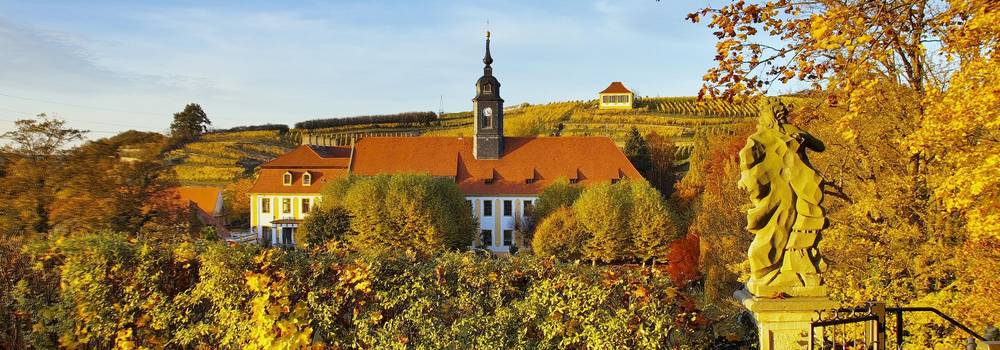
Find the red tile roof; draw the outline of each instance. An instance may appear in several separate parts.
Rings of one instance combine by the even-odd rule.
[[[608,93],[633,93],[625,87],[621,82],[615,81],[610,84],[607,88],[600,92],[601,94]]]
[[[262,165],[257,177],[250,191],[252,193],[319,193],[327,181],[347,175],[351,152],[351,146],[326,146],[302,145]],[[286,172],[290,172],[293,178],[292,185],[284,186],[283,177]],[[311,185],[305,186],[302,181],[303,176],[307,172],[311,173],[312,180]]]
[[[216,211],[217,205],[221,198],[221,188],[204,186],[182,186],[170,190],[176,197],[180,204],[185,205],[192,203],[197,206],[200,210],[211,216],[218,214]]]
[[[302,167],[294,169],[272,169],[264,168],[259,171],[257,178],[249,192],[252,193],[320,193],[322,189],[327,182],[337,178],[347,176],[349,170],[345,168],[331,168],[299,169]],[[293,179],[292,185],[286,187],[283,183],[283,176],[286,171],[292,173]],[[308,186],[303,185],[302,176],[307,171],[312,175],[312,184]],[[308,165],[303,164],[302,168]]]
[[[348,166],[351,150],[350,146],[326,146],[302,145],[262,165],[261,168],[298,168],[302,167],[313,168],[345,168]]]
[[[602,137],[505,137],[504,142],[504,153],[499,160],[478,160],[473,157],[471,138],[425,137],[368,137],[356,142],[351,173],[359,175],[372,175],[380,173],[413,172],[429,173],[436,176],[453,177],[463,192],[472,195],[535,195],[558,178],[576,179],[582,184],[625,178],[640,178],[641,176],[610,138]]]

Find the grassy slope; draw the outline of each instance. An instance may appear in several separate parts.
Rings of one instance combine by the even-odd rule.
[[[599,110],[595,100],[558,102],[541,105],[527,105],[509,106],[505,109],[505,133],[509,136],[541,136],[550,135],[579,136],[609,136],[622,146],[629,129],[636,126],[642,134],[656,133],[673,139],[678,147],[678,159],[685,160],[691,149],[691,139],[696,132],[729,133],[739,124],[751,122],[758,112],[752,104],[735,105],[718,101],[697,102],[695,97],[658,97],[641,99],[634,111],[611,111]],[[351,137],[396,134],[404,132],[415,132],[425,136],[472,136],[472,118],[470,112],[447,113],[438,120],[428,125],[396,123],[368,124],[309,130],[293,130],[285,136],[273,131],[258,131],[209,134],[181,149],[172,152],[167,156],[175,162],[178,178],[185,183],[223,183],[239,177],[251,175],[256,166],[298,144],[299,137],[305,132],[348,141]],[[794,103],[797,98],[787,97],[788,102]]]
[[[173,164],[178,179],[184,184],[216,184],[227,183],[235,179],[251,175],[257,166],[291,149],[296,144],[276,131],[245,131],[226,133],[213,133],[204,135],[197,141],[190,143],[179,149],[169,152],[166,156],[167,160]]]

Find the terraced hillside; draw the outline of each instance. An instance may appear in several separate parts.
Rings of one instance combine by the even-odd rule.
[[[595,100],[559,102],[540,105],[521,104],[505,107],[505,134],[512,136],[527,136],[564,135],[587,136],[601,135],[610,137],[622,146],[630,128],[636,127],[644,134],[654,133],[674,139],[678,149],[678,158],[682,163],[691,151],[691,139],[696,132],[715,134],[731,133],[740,124],[752,121],[756,114],[756,108],[751,104],[734,104],[717,101],[698,102],[695,97],[658,97],[640,99],[633,111],[599,110]],[[327,143],[348,144],[352,138],[379,135],[467,136],[473,134],[471,112],[447,114],[426,126],[396,123],[367,124],[301,131],[315,136],[306,138],[306,142],[317,140],[320,134]]]
[[[694,97],[657,97],[637,99],[637,106],[633,111],[599,110],[595,100],[570,101],[536,105],[523,104],[505,107],[505,134],[512,136],[609,136],[622,146],[630,129],[635,126],[644,135],[655,133],[673,140],[676,146],[678,163],[685,163],[693,147],[692,139],[696,133],[715,134],[732,134],[741,124],[752,123],[757,113],[754,103],[734,104],[721,101],[699,101]],[[370,123],[359,117],[358,123],[325,128],[293,129],[286,133],[275,131],[248,131],[207,134],[201,139],[169,154],[170,160],[174,162],[180,180],[187,183],[221,183],[252,174],[257,165],[301,143],[347,145],[355,138],[373,136],[469,136],[473,134],[471,112],[441,114],[436,120],[417,122],[409,121]],[[795,104],[803,102],[797,97],[783,97],[787,103]]]
[[[297,137],[290,133],[284,133],[274,130],[247,131],[204,134],[199,140],[165,154],[167,161],[173,164],[178,180],[185,184],[209,184],[228,183],[235,179],[251,175],[257,166],[289,150],[297,144]]]

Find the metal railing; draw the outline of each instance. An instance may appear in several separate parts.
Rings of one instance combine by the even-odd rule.
[[[809,349],[875,349],[880,350],[887,349],[887,326],[886,317],[888,313],[895,316],[894,338],[895,349],[902,349],[905,343],[904,314],[918,312],[931,312],[935,314],[969,335],[966,349],[976,349],[976,340],[986,342],[985,338],[968,327],[946,314],[935,308],[929,307],[885,307],[885,303],[875,302],[869,302],[865,307],[845,308],[821,311],[817,320],[812,322],[809,332]]]
[[[868,303],[866,307],[852,308],[843,308],[820,311],[817,320],[812,322],[809,333],[809,349],[885,349],[886,332],[885,325],[885,308],[884,303]]]

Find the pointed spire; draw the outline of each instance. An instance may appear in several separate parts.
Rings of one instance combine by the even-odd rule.
[[[490,33],[488,30],[486,33],[486,52],[483,61],[486,66],[486,68],[490,68],[491,63],[492,64],[493,60],[490,54],[490,50],[489,46],[490,40]]]

